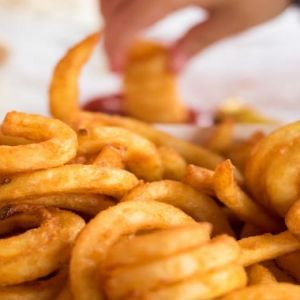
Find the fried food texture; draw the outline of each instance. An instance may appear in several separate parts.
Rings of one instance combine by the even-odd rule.
[[[83,132],[81,135],[79,130],[78,141],[79,141],[78,154],[87,155],[91,155],[100,152],[105,145],[109,145],[124,149],[124,162],[125,166],[140,178],[149,181],[159,180],[162,179],[164,170],[161,158],[155,145],[147,139],[126,129],[107,126],[101,126],[103,127],[91,128]]]
[[[188,111],[183,102],[179,97],[179,92],[177,88],[177,79],[175,74],[168,70],[167,62],[168,52],[165,47],[154,42],[145,40],[143,41],[138,41],[131,49],[124,75],[124,108],[128,116],[140,120],[151,123],[178,123],[187,122],[189,116]]]
[[[229,235],[235,235],[224,212],[216,202],[210,197],[200,192],[181,182],[169,180],[160,180],[162,181],[140,184],[134,188],[123,197],[120,201],[137,201],[141,200],[146,201],[158,201],[170,204],[179,208],[198,222],[201,221],[205,221],[213,224],[213,236],[225,233]]]
[[[70,212],[51,207],[48,208],[38,205],[23,203],[17,204],[9,204],[1,208],[0,213],[1,230],[0,273],[1,277],[0,282],[0,295],[6,299],[33,299],[34,296],[43,299],[49,299],[59,293],[60,289],[67,278],[67,265],[69,261],[73,244],[77,235],[85,225],[85,221],[79,216]],[[40,280],[49,276],[44,282]]]
[[[299,285],[292,284],[288,283],[277,283],[273,284],[269,283],[267,284],[253,285],[243,289],[235,291],[219,299],[222,300],[241,300],[239,299],[248,300],[256,299],[267,300],[271,299],[274,300],[279,300],[283,299],[290,300],[296,300],[298,296],[299,292]]]
[[[154,201],[150,203],[143,201],[127,201],[119,204],[103,211],[90,221],[81,233],[73,250],[70,268],[71,287],[74,293],[75,299],[104,299],[103,291],[99,287],[99,283],[96,275],[100,272],[99,268],[109,251],[110,247],[123,237],[131,235],[144,230],[152,230],[166,228],[195,222],[193,219],[180,210],[170,205]]]
[[[122,127],[142,136],[150,141],[158,147],[162,146],[172,148],[185,159],[187,163],[191,163],[212,169],[214,169],[219,163],[223,161],[223,157],[216,153],[202,146],[193,144],[158,130],[146,122],[129,117],[123,117],[116,115],[112,116],[104,113],[83,111],[79,104],[79,87],[78,80],[84,65],[88,60],[94,48],[100,40],[101,36],[99,32],[92,34],[73,46],[61,59],[57,64],[52,77],[49,90],[49,103],[50,111],[53,117],[63,121],[73,128],[76,132],[82,129],[88,129],[94,127],[108,126],[115,127]]]
[[[27,172],[42,169],[46,169],[64,164],[76,156],[77,146],[77,137],[75,132],[68,126],[64,123],[58,120],[37,115],[22,113],[14,111],[7,114],[2,124],[1,129],[2,133],[7,136],[24,138],[34,143],[13,146],[5,145],[0,145],[0,175],[4,174]]]
[[[274,213],[283,217],[296,200],[300,198],[300,190],[298,182],[300,172],[299,168],[295,165],[299,159],[300,137],[299,130],[300,126],[300,122],[295,122],[280,127],[264,138],[254,147],[249,156],[245,169],[245,178],[250,191],[256,201]]]
[[[300,206],[298,183],[298,163],[299,122],[278,128],[270,134],[254,133],[250,136],[237,140],[233,134],[234,124],[228,122],[221,124],[203,144],[196,145],[157,130],[151,125],[135,119],[83,111],[78,104],[78,76],[83,65],[88,59],[95,45],[99,42],[100,33],[89,36],[69,50],[56,67],[50,88],[49,101],[53,118],[13,111],[7,114],[1,125],[0,152],[0,298],[8,300],[63,300],[176,300],[297,299],[299,294]]]

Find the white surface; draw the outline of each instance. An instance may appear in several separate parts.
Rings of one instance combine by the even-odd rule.
[[[184,100],[195,109],[210,111],[214,109],[228,97],[239,96],[247,103],[257,108],[269,116],[281,119],[287,122],[299,119],[300,106],[300,9],[291,8],[275,19],[238,36],[221,42],[209,48],[192,60],[183,74],[179,77],[179,90]],[[54,66],[68,48],[90,33],[99,28],[101,21],[95,0],[42,1],[36,7],[37,0],[25,1],[10,0],[16,6],[6,5],[10,1],[0,0],[0,40],[6,44],[10,51],[9,61],[0,69],[0,118],[2,119],[7,111],[16,110],[48,115],[48,88]],[[120,88],[120,80],[107,72],[104,55],[99,48],[84,69],[80,78],[81,101],[93,96],[112,92]],[[182,23],[189,27],[199,16],[195,11],[189,10],[159,25],[154,31],[164,35],[181,33]]]
[[[7,62],[0,70],[0,116],[2,119],[6,112],[10,110],[17,110],[25,112],[39,113],[44,115],[48,115],[48,88],[54,66],[67,50],[70,47],[90,33],[98,29],[101,23],[100,16],[95,0],[84,0],[85,6],[82,1],[76,0],[58,1],[60,0],[47,0],[39,4],[39,1],[33,0],[11,1],[18,3],[15,5],[8,5],[9,1],[3,1],[2,8],[0,5],[0,41],[7,45],[9,52],[9,58]],[[103,60],[99,53],[99,59],[94,60],[92,70],[97,69],[99,74],[103,72]]]
[[[184,97],[196,108],[201,104],[201,108],[209,110],[215,107],[226,98],[238,96],[246,103],[257,108],[262,112],[272,117],[282,119],[287,122],[299,119],[300,106],[300,8],[291,8],[275,19],[238,36],[219,43],[203,52],[191,62],[181,80],[181,89]]]
[[[192,125],[183,125],[181,124],[179,125],[158,124],[154,126],[160,130],[170,134],[174,136],[196,144],[203,144],[207,139],[211,137],[215,130],[217,126],[206,126],[200,127]],[[278,126],[272,125],[266,125],[240,124],[236,124],[233,128],[233,132],[232,136],[237,140],[244,140],[248,138],[253,134],[257,132],[260,132],[265,134],[269,134],[278,128]]]

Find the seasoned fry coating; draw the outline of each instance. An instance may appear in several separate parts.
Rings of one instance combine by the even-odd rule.
[[[128,62],[125,69],[124,80],[124,103],[125,111],[129,117],[151,123],[179,123],[186,122],[189,116],[188,111],[183,102],[179,97],[179,92],[177,88],[177,80],[176,75],[169,70],[167,65],[168,51],[163,46],[153,42],[152,41],[138,41],[132,48],[129,54]]]
[[[23,172],[29,172],[34,170],[45,169],[61,165],[75,157],[77,149],[77,140],[76,133],[70,127],[58,120],[36,115],[17,112],[9,112],[6,116],[1,127],[3,134],[11,136],[21,137],[37,143],[32,143],[23,145],[7,146],[4,145],[0,146],[0,174],[7,174]]]
[[[78,75],[101,37],[96,32],[71,48],[57,64],[50,87],[49,102],[53,118],[18,112],[9,112],[0,126],[0,281],[0,298],[7,300],[173,300],[271,300],[298,300],[300,292],[299,253],[300,249],[299,128],[299,122],[280,127],[270,134],[258,134],[236,140],[233,134],[235,123],[225,122],[216,127],[214,131],[208,130],[206,142],[196,145],[155,129],[148,123],[132,118],[82,111],[78,99]],[[174,89],[174,78],[164,71],[165,50],[150,44],[135,49],[136,53],[126,75],[126,100],[133,112],[138,107],[139,97],[143,96],[146,104],[151,106],[156,89],[161,88],[157,98],[165,108],[178,100]],[[141,85],[137,89],[138,74],[144,70],[148,72],[141,80]],[[170,117],[179,117],[170,109]],[[139,94],[145,89],[145,95]]]
[[[300,145],[299,141],[300,137],[299,131],[300,125],[300,121],[282,126],[261,140],[254,148],[251,152],[247,161],[245,169],[245,178],[248,186],[255,200],[260,203],[268,209],[281,216],[284,217],[288,210],[294,202],[300,198],[300,190],[298,182],[300,171],[295,164],[300,158]]]

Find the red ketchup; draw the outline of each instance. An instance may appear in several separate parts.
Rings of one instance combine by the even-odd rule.
[[[193,109],[189,109],[189,115],[187,121],[185,123],[187,124],[196,125],[200,114],[199,112]]]
[[[82,109],[88,111],[105,113],[111,115],[120,115],[124,117],[125,113],[123,105],[123,96],[119,94],[114,94],[116,95],[111,95],[96,97],[89,100],[82,106]]]
[[[82,109],[88,111],[105,113],[111,115],[117,115],[126,116],[126,115],[123,103],[123,95],[119,94],[112,94],[114,95],[109,95],[92,98],[85,103],[83,104]],[[189,115],[188,120],[183,123],[190,124],[196,124],[200,114],[198,111],[191,109],[189,111]]]

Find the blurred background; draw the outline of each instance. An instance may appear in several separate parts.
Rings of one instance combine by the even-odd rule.
[[[232,38],[222,41],[207,49],[192,60],[178,79],[179,92],[182,98],[192,109],[204,112],[200,125],[209,125],[209,116],[220,105],[229,99],[236,98],[267,116],[287,122],[300,119],[300,9],[292,6],[275,19]],[[87,35],[99,29],[102,22],[97,0],[0,0],[0,116],[2,120],[7,111],[14,110],[49,115],[48,106],[48,88],[55,65],[68,49]],[[108,71],[105,55],[100,44],[83,70],[80,79],[80,101],[84,103],[91,98],[120,92],[122,85],[121,79]],[[167,41],[175,39],[193,24],[205,16],[202,12],[191,7],[176,13],[152,27],[147,35]]]

